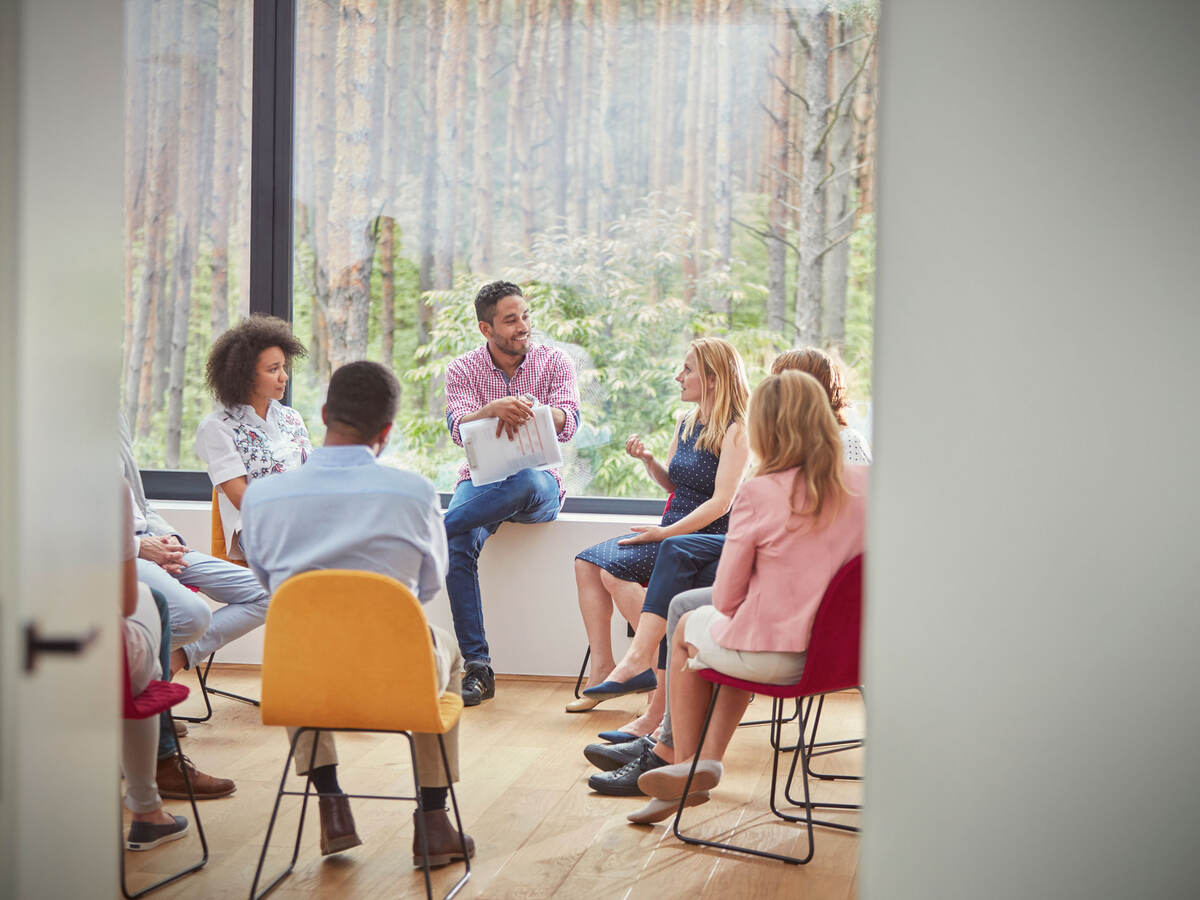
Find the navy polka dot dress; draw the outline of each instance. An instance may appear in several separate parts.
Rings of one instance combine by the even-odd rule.
[[[696,428],[690,437],[684,437],[682,423],[677,438],[676,452],[669,465],[668,475],[677,490],[661,520],[661,526],[674,524],[713,496],[719,457],[709,451],[697,449],[696,442],[701,428]],[[660,543],[646,543],[621,546],[617,543],[630,533],[592,546],[578,554],[577,558],[597,565],[623,581],[644,582],[650,578]],[[726,513],[696,533],[723,534],[727,531],[729,517]]]

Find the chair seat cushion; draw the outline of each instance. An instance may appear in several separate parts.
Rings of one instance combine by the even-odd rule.
[[[123,716],[126,719],[145,719],[161,713],[185,699],[190,693],[188,686],[158,680],[150,681],[143,693],[133,697],[127,695]]]

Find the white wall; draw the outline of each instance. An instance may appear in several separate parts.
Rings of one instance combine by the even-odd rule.
[[[0,836],[0,896],[27,898],[90,897],[116,893],[118,789],[118,538],[122,497],[115,460],[122,279],[122,9],[120,0],[0,0]],[[46,636],[77,637],[97,627],[99,638],[81,656],[42,656],[31,674],[24,667],[24,629],[31,622]]]
[[[1111,898],[1200,896],[1195,844],[1200,837],[1200,699],[1196,645],[1200,635],[1200,498],[1197,475],[1200,303],[1195,260],[1199,257],[1200,37],[1194,3],[884,1],[883,14],[874,470],[868,564],[867,695],[870,724],[861,889],[864,898]]]
[[[488,640],[495,670],[503,674],[577,675],[588,644],[578,609],[573,570],[574,555],[586,547],[624,532],[632,524],[657,523],[657,517],[567,514],[554,522],[534,525],[505,524],[485,544],[480,560],[481,589]],[[153,504],[194,548],[207,552],[210,544],[210,504],[206,502],[159,502]],[[261,663],[263,629],[258,629],[224,647],[216,657],[220,662]],[[454,633],[448,602],[444,591],[425,608],[430,621]],[[614,612],[613,623],[614,646],[620,651],[627,645],[625,622]]]

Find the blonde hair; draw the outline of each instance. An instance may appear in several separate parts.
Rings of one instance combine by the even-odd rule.
[[[768,376],[755,388],[751,399],[748,432],[750,448],[759,461],[756,476],[796,468],[789,504],[794,515],[809,518],[815,527],[820,527],[822,514],[837,509],[847,492],[843,477],[843,453],[838,424],[831,410],[826,390],[813,376],[798,371],[786,371]],[[802,486],[806,489],[803,506],[797,509],[796,503]]]
[[[699,404],[683,419],[683,436],[689,439],[696,429],[699,410],[704,407],[709,399],[708,378],[713,378],[715,382],[711,390],[712,402],[708,421],[701,425],[696,448],[719,454],[726,430],[731,423],[745,423],[749,401],[749,387],[741,357],[732,344],[721,338],[709,337],[693,340],[689,345],[689,351],[694,353],[701,378],[701,398]]]
[[[777,356],[772,365],[771,374],[778,374],[789,370],[805,372],[817,379],[826,391],[832,411],[839,425],[844,426],[848,425],[844,410],[850,403],[846,396],[846,391],[842,369],[838,361],[833,355],[814,347],[807,347],[785,351]]]

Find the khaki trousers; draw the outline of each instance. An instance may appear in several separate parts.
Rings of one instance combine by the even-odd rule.
[[[422,787],[444,787],[459,780],[459,726],[457,722],[443,737],[449,769],[449,781],[444,773],[438,742],[438,734],[413,733],[418,778]],[[442,628],[431,625],[438,688],[440,692],[450,691],[461,693],[463,660],[456,640]],[[306,731],[296,743],[295,760],[296,774],[306,776],[315,736],[316,750],[313,768],[338,764],[334,735],[327,731],[314,732]],[[288,728],[289,741],[293,738],[297,729]]]

